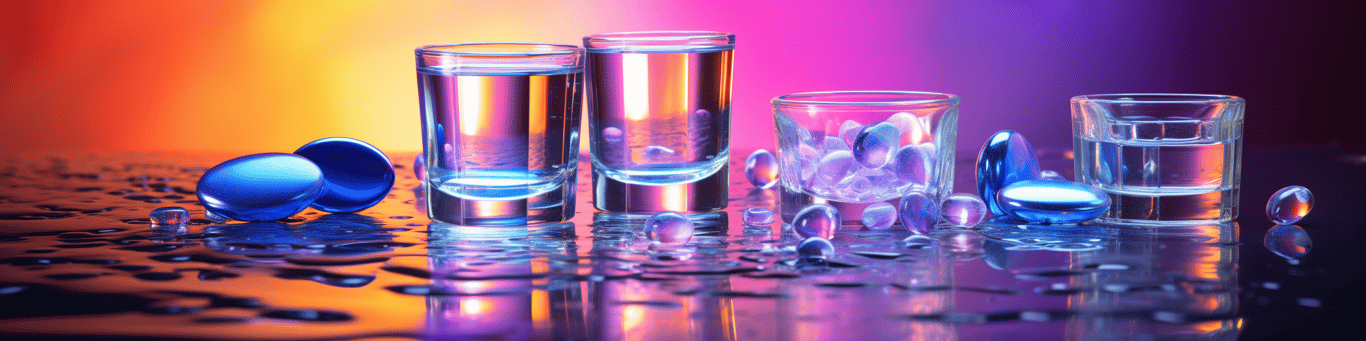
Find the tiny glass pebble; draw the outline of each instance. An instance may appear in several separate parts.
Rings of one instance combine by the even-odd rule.
[[[647,236],[652,242],[665,245],[680,245],[688,243],[692,238],[694,231],[694,223],[686,217],[678,213],[667,211],[655,214],[651,216],[646,220],[644,230]]]
[[[940,217],[939,204],[933,199],[924,193],[916,191],[908,194],[902,198],[900,202],[899,213],[903,226],[912,232],[918,234],[925,234],[933,230]]]
[[[772,211],[766,208],[748,208],[743,211],[742,221],[743,221],[745,225],[768,225],[774,223],[774,217]]]
[[[745,166],[745,172],[747,180],[755,187],[761,189],[768,189],[774,187],[778,182],[779,170],[778,160],[769,152],[763,149],[759,149],[753,153],[747,158]]]
[[[960,227],[971,227],[980,223],[985,217],[987,213],[987,206],[978,196],[967,193],[955,193],[948,196],[942,204],[942,218],[951,224]]]
[[[865,227],[874,230],[887,230],[895,223],[898,217],[896,209],[893,205],[885,202],[879,202],[868,206],[864,210],[861,219]]]
[[[1303,218],[1312,210],[1314,203],[1314,198],[1311,192],[1307,188],[1300,186],[1290,186],[1281,189],[1274,193],[1267,202],[1266,211],[1268,218],[1274,223],[1278,225],[1283,225],[1294,224]]]
[[[816,204],[805,207],[793,217],[792,225],[795,232],[803,238],[818,237],[829,239],[834,237],[835,232],[839,227],[842,219],[839,210],[831,206],[822,204]]]
[[[169,226],[182,225],[188,223],[191,218],[190,213],[185,209],[181,207],[163,207],[152,210],[149,214],[149,218],[154,225],[163,226]]]

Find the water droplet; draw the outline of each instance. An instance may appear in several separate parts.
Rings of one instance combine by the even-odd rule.
[[[897,128],[888,122],[881,122],[863,128],[858,135],[852,147],[854,155],[860,164],[869,168],[880,168],[889,161],[893,153],[899,145],[900,140]]]
[[[1264,246],[1271,251],[1276,254],[1289,259],[1299,258],[1304,256],[1312,250],[1312,240],[1305,230],[1297,226],[1291,225],[1276,226],[1269,230],[1264,238]]]
[[[1039,175],[1040,179],[1045,180],[1068,181],[1070,181],[1064,177],[1059,173],[1055,171],[1049,170],[1042,170]]]
[[[265,153],[245,156],[230,160],[213,167],[200,178],[197,188],[199,200],[204,203],[207,210],[232,219],[247,221],[272,221],[286,218],[302,211],[323,193],[324,187],[322,170],[310,160],[293,154]]]
[[[1314,203],[1314,198],[1311,192],[1307,188],[1300,186],[1290,186],[1281,189],[1274,193],[1267,202],[1266,210],[1268,218],[1274,223],[1278,225],[1287,225],[1296,223],[1308,214],[1313,207]]]
[[[330,137],[308,143],[296,150],[294,154],[304,157],[316,164],[322,171],[326,189],[310,206],[321,211],[335,213],[361,211],[378,204],[391,190],[395,181],[394,169],[390,159],[377,148],[363,141],[342,137]]]
[[[827,239],[820,237],[808,237],[798,244],[796,250],[800,261],[824,261],[835,254],[835,250],[833,244]]]
[[[955,193],[948,196],[942,204],[942,210],[941,215],[944,220],[958,227],[971,227],[980,223],[985,217],[987,213],[987,206],[982,200],[975,195],[967,193]]]
[[[779,167],[777,160],[771,153],[763,149],[759,149],[753,153],[746,159],[745,174],[749,182],[757,188],[763,189],[767,189],[771,188],[778,183]]]
[[[648,218],[645,223],[644,231],[649,238],[655,243],[667,245],[680,245],[685,244],[692,239],[694,232],[694,223],[686,217],[678,213],[666,211],[655,214]]]
[[[768,225],[774,222],[774,216],[771,210],[764,208],[748,208],[743,211],[742,220],[746,225]]]
[[[841,223],[841,216],[839,211],[832,206],[820,204],[806,206],[793,217],[792,225],[795,232],[800,236],[804,238],[819,237],[827,239],[833,238],[836,231]]]
[[[874,230],[885,230],[890,228],[896,221],[898,217],[896,208],[891,204],[884,202],[879,202],[868,206],[864,210],[862,214],[862,222],[865,227]]]
[[[902,198],[899,205],[900,218],[903,225],[912,232],[919,234],[929,233],[934,227],[940,217],[940,212],[938,203],[923,192],[913,191]]]
[[[154,226],[165,226],[170,227],[187,224],[191,218],[190,213],[185,209],[181,207],[176,207],[163,207],[152,210],[149,214],[149,218]]]

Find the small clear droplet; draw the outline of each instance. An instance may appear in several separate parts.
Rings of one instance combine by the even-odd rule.
[[[777,160],[771,153],[763,149],[759,149],[750,155],[746,161],[745,172],[747,180],[758,189],[770,189],[778,183],[779,167]]]
[[[747,225],[768,225],[774,223],[774,217],[772,211],[766,208],[748,208],[743,211],[742,221]]]
[[[185,209],[181,207],[162,207],[150,211],[149,218],[154,225],[159,226],[174,226],[186,224],[190,221],[191,217],[189,212]]]
[[[805,207],[794,216],[792,223],[794,231],[803,238],[818,237],[829,239],[834,237],[835,232],[841,224],[841,219],[840,212],[832,206],[821,204],[816,204]]]
[[[1267,202],[1266,212],[1269,219],[1274,223],[1278,225],[1283,225],[1294,224],[1306,216],[1313,207],[1314,203],[1314,198],[1311,192],[1307,188],[1300,186],[1290,186],[1281,189],[1274,193]]]
[[[649,238],[655,243],[667,245],[680,245],[688,243],[693,238],[694,228],[694,223],[689,219],[681,214],[675,212],[665,211],[653,215],[648,218],[645,223],[644,231]]]
[[[987,213],[987,206],[980,198],[975,195],[966,193],[955,193],[948,196],[942,204],[942,218],[953,225],[960,227],[971,227],[980,223],[985,217]]]
[[[1049,180],[1066,181],[1070,181],[1064,177],[1059,173],[1055,171],[1049,170],[1042,170],[1039,176],[1041,180]]]
[[[895,223],[898,218],[896,208],[891,204],[884,202],[879,202],[874,204],[867,206],[862,213],[862,221],[865,227],[874,230],[884,230],[888,229]]]

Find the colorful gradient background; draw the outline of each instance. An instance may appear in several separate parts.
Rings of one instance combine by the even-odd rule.
[[[582,35],[616,31],[701,29],[733,32],[738,35],[733,111],[736,146],[773,148],[770,98],[801,91],[873,89],[949,92],[962,96],[958,150],[971,156],[989,134],[1002,129],[1020,130],[1038,146],[1070,147],[1068,100],[1073,95],[1116,92],[1188,92],[1230,94],[1248,98],[1247,146],[1310,144],[1364,144],[1356,124],[1363,81],[1366,3],[1358,1],[1272,1],[1232,2],[1145,1],[1126,4],[1080,1],[1000,1],[752,2],[711,0],[638,3],[631,1],[61,1],[0,1],[0,140],[5,150],[100,149],[247,153],[291,150],[308,141],[329,136],[348,136],[368,141],[387,151],[420,150],[417,95],[412,49],[427,44],[490,41],[535,41],[580,44]]]

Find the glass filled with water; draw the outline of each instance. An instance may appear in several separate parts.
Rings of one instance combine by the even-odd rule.
[[[775,98],[772,103],[779,149],[780,185],[779,209],[784,221],[791,222],[795,214],[809,204],[827,204],[840,210],[844,225],[858,225],[864,208],[883,201],[896,206],[901,197],[913,192],[924,192],[937,203],[952,191],[954,158],[959,98],[950,94],[898,91],[839,91],[789,94]]]
[[[429,216],[435,221],[467,225],[516,225],[540,222],[557,222],[572,218],[574,182],[578,158],[578,136],[583,78],[583,49],[570,45],[530,43],[469,43],[425,46],[416,50],[417,73],[421,104]]]
[[[735,35],[721,32],[689,31],[597,33],[583,38],[588,54],[588,120],[596,205],[599,209],[616,212],[655,212],[664,210],[694,212],[714,211],[725,207],[727,186],[725,169],[729,161],[730,140],[731,81]]]
[[[1122,222],[1170,224],[1213,223],[1231,221],[1237,217],[1241,160],[1244,99],[1232,96],[1189,94],[1106,94],[1079,96],[1071,99],[1075,155],[1074,164],[1077,181],[1098,187],[1111,195],[1112,207],[1101,219]]]

